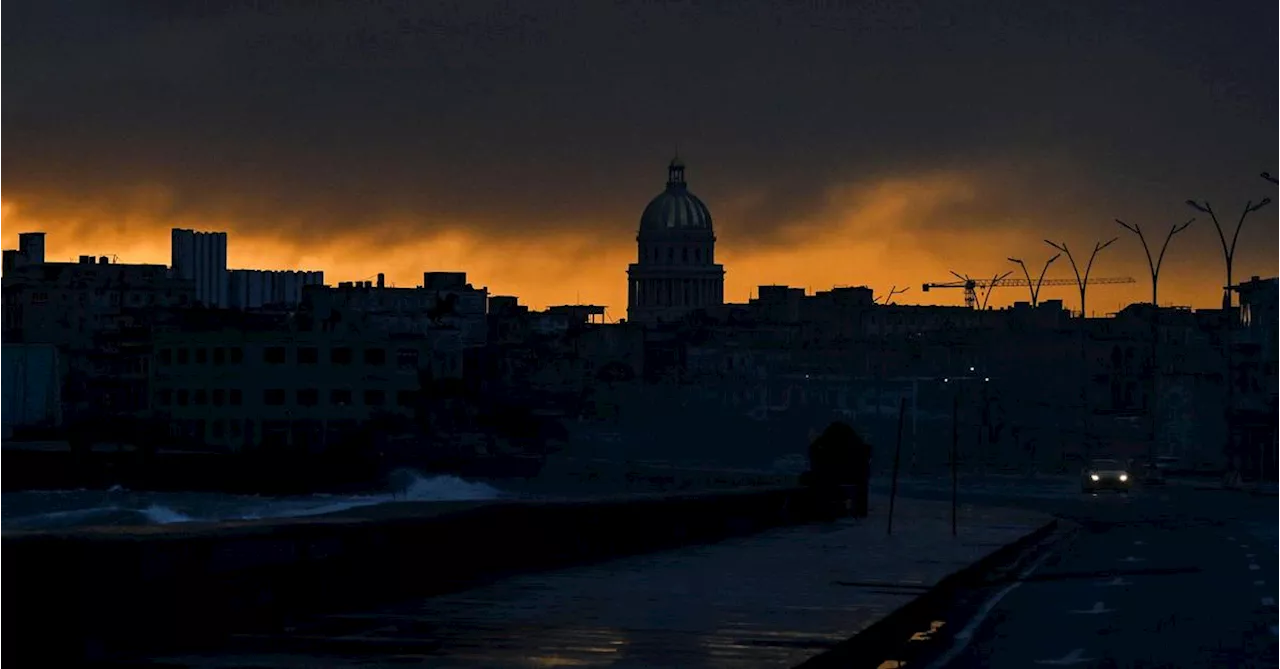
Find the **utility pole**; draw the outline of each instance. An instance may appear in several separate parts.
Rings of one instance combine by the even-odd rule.
[[[1081,404],[1080,415],[1080,431],[1082,439],[1088,437],[1089,418],[1088,386],[1089,370],[1087,351],[1086,322],[1087,317],[1086,300],[1088,281],[1092,266],[1099,252],[1117,241],[1118,237],[1104,242],[1097,242],[1089,258],[1085,271],[1082,275],[1066,243],[1056,243],[1046,239],[1046,243],[1067,256],[1075,275],[1080,295],[1080,316],[1078,320],[1078,332],[1080,355],[1080,400]]]
[[[1265,207],[1272,201],[1268,198],[1264,198],[1255,205],[1251,200],[1246,203],[1238,221],[1229,247],[1222,226],[1210,204],[1206,199],[1202,204],[1188,198],[1186,204],[1196,210],[1209,215],[1218,234],[1224,255],[1226,274],[1222,303],[1223,317],[1223,333],[1224,359],[1226,367],[1224,379],[1226,386],[1224,414],[1226,425],[1226,441],[1224,453],[1229,458],[1234,458],[1236,454],[1234,423],[1234,332],[1238,319],[1234,311],[1232,295],[1234,254],[1242,226],[1248,215]]]
[[[1194,217],[1181,225],[1174,224],[1167,235],[1158,257],[1153,260],[1149,247],[1139,224],[1130,225],[1119,219],[1115,219],[1117,223],[1127,230],[1137,235],[1143,247],[1149,266],[1152,282],[1152,298],[1150,355],[1151,391],[1148,411],[1150,415],[1150,430],[1149,455],[1150,461],[1154,462],[1156,441],[1158,429],[1159,383],[1158,385],[1159,367],[1157,352],[1158,346],[1158,279],[1163,260],[1169,244],[1174,235],[1183,231],[1195,221]]]
[[[1059,258],[1063,254],[1060,253],[1050,258],[1045,264],[1037,280],[1033,283],[1029,272],[1025,264],[1022,260],[1010,257],[1009,261],[1019,265],[1022,269],[1027,280],[1031,299],[1031,305],[1034,309],[1038,303],[1039,292],[1045,276],[1050,265]]]

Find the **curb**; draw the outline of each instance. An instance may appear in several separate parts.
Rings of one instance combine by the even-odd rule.
[[[849,668],[863,666],[876,667],[892,646],[896,647],[918,630],[921,615],[954,595],[958,591],[973,587],[990,570],[1053,533],[1059,526],[1059,520],[1055,518],[1018,539],[995,550],[971,564],[945,577],[927,591],[834,647],[799,664],[793,669],[823,669],[829,667]]]

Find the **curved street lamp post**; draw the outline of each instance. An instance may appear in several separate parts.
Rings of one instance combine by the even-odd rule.
[[[1009,257],[1009,261],[1019,265],[1022,269],[1027,280],[1031,299],[1031,305],[1033,308],[1037,307],[1040,290],[1045,276],[1050,265],[1063,254],[1059,253],[1051,257],[1045,264],[1037,280],[1033,282],[1025,263],[1020,259]]]
[[[1148,412],[1150,416],[1149,457],[1154,462],[1158,425],[1159,387],[1158,383],[1159,367],[1157,354],[1158,342],[1158,282],[1160,270],[1171,239],[1178,233],[1182,232],[1195,221],[1194,217],[1183,224],[1172,226],[1162,246],[1158,257],[1153,259],[1139,223],[1131,225],[1119,219],[1115,219],[1118,224],[1138,236],[1148,261],[1152,282],[1152,296],[1150,326],[1150,400]]]
[[[1186,200],[1186,204],[1196,210],[1209,215],[1214,224],[1219,237],[1224,255],[1226,270],[1226,281],[1223,297],[1223,310],[1229,310],[1232,306],[1232,287],[1234,256],[1237,243],[1244,222],[1248,215],[1265,207],[1272,201],[1268,198],[1264,198],[1256,204],[1251,201],[1247,202],[1238,220],[1230,245],[1228,246],[1224,231],[1210,203],[1206,200],[1201,203],[1190,199]]]
[[[1078,331],[1080,355],[1080,428],[1082,436],[1087,436],[1089,423],[1088,382],[1089,373],[1085,331],[1087,314],[1086,303],[1088,280],[1092,266],[1099,252],[1118,240],[1117,236],[1105,242],[1097,242],[1090,256],[1082,275],[1066,242],[1056,243],[1046,239],[1046,243],[1067,256],[1075,275],[1080,297],[1080,315],[1078,321]]]
[[[1188,199],[1186,204],[1196,210],[1209,215],[1218,234],[1224,255],[1226,274],[1226,282],[1224,286],[1222,301],[1224,361],[1226,366],[1225,381],[1225,399],[1224,414],[1226,429],[1224,454],[1229,458],[1235,457],[1235,441],[1233,412],[1234,404],[1234,330],[1239,316],[1233,310],[1233,266],[1236,247],[1243,224],[1248,215],[1265,207],[1272,201],[1268,198],[1264,198],[1255,205],[1251,200],[1246,203],[1237,223],[1229,247],[1223,228],[1210,204],[1206,199],[1203,203]]]

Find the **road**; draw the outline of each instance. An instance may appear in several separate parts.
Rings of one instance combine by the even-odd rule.
[[[1022,571],[1020,577],[992,585],[978,605],[951,612],[949,619],[963,628],[931,658],[934,669],[966,669],[970,667],[1277,667],[1277,499],[1238,492],[1198,490],[1177,486],[1136,490],[1127,495],[1114,493],[1084,495],[1073,481],[1045,482],[972,484],[960,492],[962,502],[1034,508],[1074,522],[1075,531]],[[915,497],[946,497],[950,493],[943,484],[907,484],[903,487]]]

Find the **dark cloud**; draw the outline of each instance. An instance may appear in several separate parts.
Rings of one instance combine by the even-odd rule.
[[[484,232],[586,231],[627,239],[646,200],[662,188],[664,164],[678,143],[696,192],[711,204],[720,224],[742,244],[778,244],[782,227],[823,214],[832,190],[939,172],[971,175],[981,195],[918,225],[980,228],[1039,225],[1051,233],[1120,215],[1155,220],[1180,217],[1185,197],[1245,197],[1261,169],[1277,170],[1276,5],[1271,3],[1072,2],[778,3],[764,2],[512,2],[132,1],[32,2],[11,9],[3,37],[9,63],[3,119],[11,148],[4,154],[6,200],[47,217],[78,209],[109,212],[136,205],[138,188],[162,188],[167,196],[149,205],[171,220],[238,221],[237,229],[281,232],[368,230],[405,237],[462,225]]]

